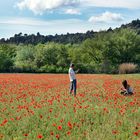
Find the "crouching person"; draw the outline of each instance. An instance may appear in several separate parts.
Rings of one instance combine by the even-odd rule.
[[[122,82],[123,88],[121,88],[121,94],[126,95],[133,95],[133,90],[131,86],[130,86],[126,80],[125,80]]]

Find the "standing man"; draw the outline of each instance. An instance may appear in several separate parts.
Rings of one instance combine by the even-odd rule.
[[[70,94],[72,94],[72,90],[74,90],[74,97],[76,97],[76,93],[77,83],[75,74],[76,73],[80,70],[77,70],[75,73],[74,69],[74,64],[72,64],[74,63],[70,64],[69,72],[70,84]]]

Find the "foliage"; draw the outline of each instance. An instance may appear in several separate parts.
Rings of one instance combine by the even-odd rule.
[[[35,51],[33,46],[31,45],[27,46],[20,46],[18,47],[16,52],[17,54],[15,58],[15,68],[22,70],[26,72],[34,72],[36,68],[36,66],[34,60],[35,59],[34,55]]]
[[[43,44],[46,43],[50,42],[61,43],[66,44],[70,43],[72,44],[76,43],[80,43],[85,40],[89,38],[93,38],[96,33],[97,32],[90,31],[85,32],[87,33],[79,33],[71,34],[67,33],[66,35],[60,34],[62,35],[57,35],[57,34],[54,36],[50,35],[46,36],[42,35],[39,33],[35,34],[37,35],[32,34],[30,35],[19,33],[20,34],[15,34],[14,37],[11,37],[8,39],[7,40],[3,38],[1,40],[0,38],[0,43],[10,43],[20,45],[18,44],[23,44],[27,45],[28,44],[37,45],[39,43]]]
[[[14,45],[3,44],[1,45],[0,46],[0,72],[5,72],[6,71],[10,72],[12,70],[12,66],[15,64],[13,64],[14,62],[14,58],[16,55],[16,46]]]
[[[3,72],[36,72],[59,73],[67,73],[69,65],[71,62],[75,63],[77,69],[79,68],[81,73],[118,73],[118,66],[123,63],[134,63],[140,66],[140,35],[137,34],[135,30],[129,29],[124,28],[124,29],[109,30],[109,32],[101,31],[94,36],[94,38],[88,39],[79,44],[63,44],[52,42],[44,44],[40,43],[36,45],[29,45],[19,44],[21,45],[1,44],[0,47],[0,71]],[[139,68],[137,71],[138,72]]]

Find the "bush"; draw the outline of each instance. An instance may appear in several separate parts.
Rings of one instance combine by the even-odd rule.
[[[42,66],[39,70],[39,72],[48,73],[56,73],[56,71],[57,67],[54,65],[46,65]]]
[[[136,72],[138,65],[137,65],[133,63],[124,63],[120,65],[119,66],[119,74],[125,74],[132,73]]]

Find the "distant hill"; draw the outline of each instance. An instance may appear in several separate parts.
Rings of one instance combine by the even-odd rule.
[[[133,20],[132,22],[125,25],[123,25],[119,28],[130,28],[136,30],[139,35],[140,33],[140,20],[138,18],[137,20]]]
[[[49,42],[53,42],[66,44],[70,43],[72,44],[76,43],[80,43],[85,40],[89,38],[93,38],[96,33],[97,32],[89,31],[85,32],[87,33],[68,33],[64,35],[65,34],[57,35],[57,34],[53,36],[54,35],[49,35],[45,36],[40,34],[39,32],[35,35],[33,34],[29,35],[25,34],[23,35],[22,33],[16,34],[15,33],[14,37],[10,37],[10,38],[5,40],[4,38],[0,39],[0,43],[4,43],[21,44],[35,44],[33,45],[40,43],[44,43],[42,44]]]
[[[35,36],[34,34],[29,35],[25,34],[23,35],[22,33],[16,34],[12,37],[11,37],[8,39],[3,39],[5,38],[0,39],[0,43],[4,43],[21,44],[35,44],[33,45],[40,43],[54,42],[59,43],[68,44],[68,43],[72,44],[76,43],[80,43],[85,40],[89,38],[92,38],[98,33],[93,31],[88,31],[85,33],[68,33],[64,35],[65,34],[57,35],[57,34],[53,36],[54,35],[50,35],[44,36],[46,35],[42,35],[38,32]],[[136,30],[139,35],[140,33],[140,21],[138,18],[137,20],[133,20],[131,23],[124,25],[123,25],[119,28],[116,29],[126,28],[130,28]],[[110,27],[106,32],[112,31],[112,30]]]

